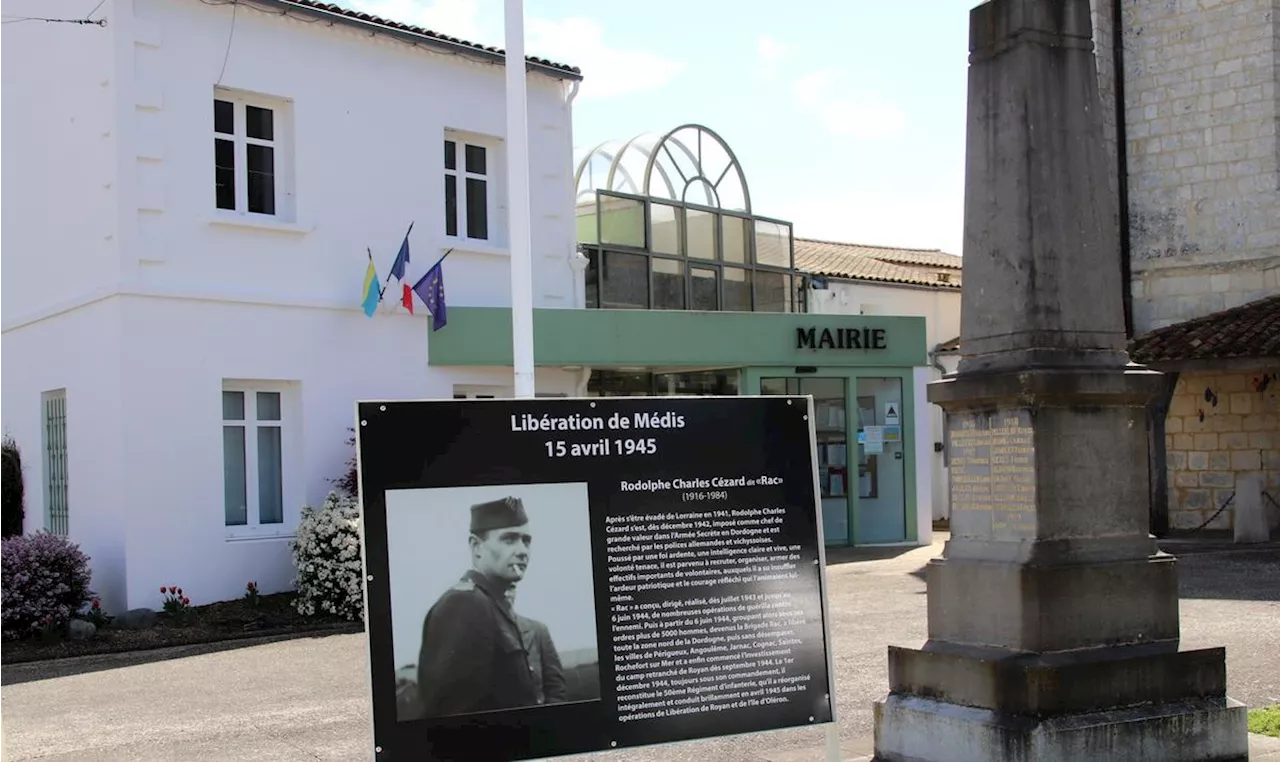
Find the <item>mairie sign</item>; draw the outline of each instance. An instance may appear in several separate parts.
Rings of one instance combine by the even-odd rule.
[[[883,328],[819,328],[811,326],[809,327],[796,327],[796,349],[884,350],[888,348],[886,332]]]

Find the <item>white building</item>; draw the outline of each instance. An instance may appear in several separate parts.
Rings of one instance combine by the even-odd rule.
[[[24,451],[28,532],[43,527],[66,533],[92,557],[94,586],[109,610],[158,605],[160,585],[180,584],[195,603],[238,597],[251,579],[266,593],[291,587],[288,541],[304,504],[316,505],[344,472],[356,398],[447,397],[510,384],[508,368],[427,368],[430,320],[419,301],[413,318],[399,306],[396,282],[373,320],[360,310],[368,247],[383,281],[411,222],[409,284],[451,248],[444,270],[448,302],[477,307],[510,305],[503,136],[505,132],[503,55],[475,45],[306,1],[105,0],[91,17],[106,24],[6,23],[3,29],[3,426]],[[575,268],[571,105],[581,74],[567,66],[531,59],[527,79],[535,307],[582,307],[582,274]],[[5,15],[86,17],[98,1],[7,0]],[[540,368],[538,392],[574,393],[581,376],[555,368]]]
[[[68,0],[57,7],[64,18],[98,23],[8,23],[4,26],[3,287],[3,427],[24,452],[27,528],[66,533],[92,557],[94,586],[109,611],[160,604],[160,585],[181,585],[196,604],[238,597],[251,579],[266,593],[292,587],[291,539],[303,505],[317,505],[346,470],[356,399],[512,396],[510,274],[504,161],[505,73],[500,52],[306,0]],[[917,467],[933,457],[923,386],[929,361],[925,314],[904,302],[884,301],[886,314],[808,314],[809,292],[796,261],[790,224],[752,206],[743,168],[717,133],[695,124],[596,148],[575,164],[570,109],[581,73],[564,65],[531,59],[528,76],[535,364],[538,395],[813,394],[824,419],[820,468],[827,544],[929,543],[933,468]],[[369,250],[383,282],[411,224],[406,283],[414,283],[443,256],[448,323],[435,332],[420,300],[414,317],[399,305],[397,282],[372,320],[360,309]],[[49,15],[39,0],[10,0],[7,17]],[[866,428],[885,435],[864,447]]]
[[[925,317],[929,366],[915,368],[917,393],[923,397],[926,385],[957,369],[960,325],[962,258],[936,250],[894,248],[795,238],[796,268],[809,274],[807,298],[809,312],[823,314],[880,315],[908,315]],[[921,401],[928,414],[918,416],[915,434],[920,465],[928,462],[929,482],[921,481],[918,488],[920,503],[930,502],[933,522],[949,518],[949,482],[944,450],[944,417],[940,407]],[[917,474],[923,479],[927,469],[920,467]]]

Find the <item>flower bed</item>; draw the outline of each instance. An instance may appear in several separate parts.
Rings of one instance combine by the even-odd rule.
[[[145,650],[170,646],[199,644],[286,634],[359,632],[364,629],[361,621],[350,621],[338,616],[320,614],[308,616],[298,613],[294,601],[297,594],[289,592],[258,596],[256,605],[250,606],[244,598],[188,608],[183,612],[185,623],[166,612],[158,612],[154,624],[146,629],[132,630],[109,626],[98,630],[94,637],[84,640],[61,639],[54,641],[31,639],[6,642],[0,659],[5,665],[48,659]]]

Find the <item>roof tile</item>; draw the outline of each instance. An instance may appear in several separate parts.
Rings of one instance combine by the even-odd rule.
[[[493,55],[505,56],[505,51],[496,47],[488,46],[439,33],[417,26],[403,23],[343,7],[335,4],[313,0],[275,0],[280,3],[332,13],[356,20],[425,37],[434,40]],[[582,73],[580,68],[542,58],[526,56],[527,61],[549,69],[557,70],[580,78]]]
[[[818,275],[864,280],[904,283],[954,289],[961,289],[962,258],[936,250],[907,249],[834,242],[812,239],[794,238],[795,265],[798,270]],[[939,272],[945,273],[945,280],[939,277]]]
[[[1174,361],[1258,357],[1280,357],[1280,294],[1201,317],[1151,331],[1131,341],[1129,347],[1130,358],[1135,362],[1145,364]]]

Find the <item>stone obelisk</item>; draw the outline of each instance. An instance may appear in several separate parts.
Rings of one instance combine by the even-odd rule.
[[[1088,0],[990,0],[971,10],[961,360],[957,373],[929,386],[929,398],[946,412],[951,472],[951,539],[928,567],[928,640],[921,649],[889,648],[890,695],[875,704],[876,759],[918,762],[1164,762],[1248,759],[1245,707],[1226,696],[1225,649],[1180,650],[1178,584],[1174,558],[1160,551],[1148,530],[1147,403],[1158,391],[1161,375],[1129,363],[1125,348],[1119,244],[1104,136]]]

